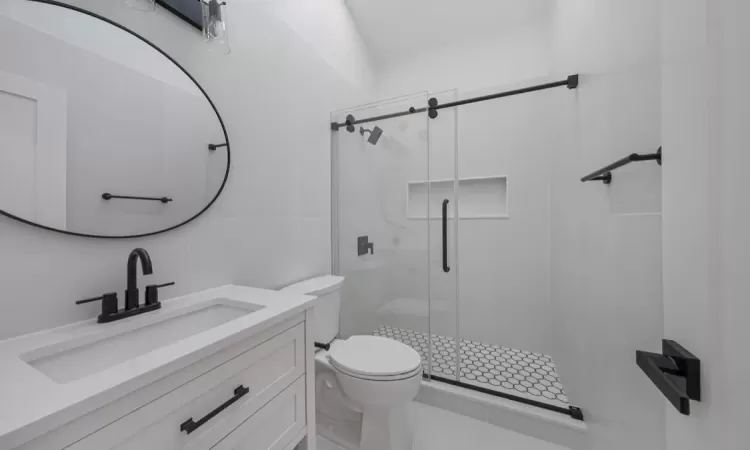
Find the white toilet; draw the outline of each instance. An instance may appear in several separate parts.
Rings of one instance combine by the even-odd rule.
[[[330,344],[330,350],[318,350],[316,354],[316,410],[319,416],[318,434],[349,450],[408,450],[412,448],[412,434],[405,408],[416,396],[422,381],[422,362],[419,353],[407,345],[391,339],[366,335],[351,337],[345,340],[336,339],[339,332],[340,290],[345,278],[334,276],[324,276],[292,285],[282,290],[302,294],[318,296],[319,301],[314,310],[316,342],[322,344]]]

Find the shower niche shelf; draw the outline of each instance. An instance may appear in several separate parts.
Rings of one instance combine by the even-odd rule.
[[[489,177],[473,177],[458,179],[458,211],[460,219],[508,219],[508,189],[506,176],[493,176]],[[429,219],[441,219],[441,206],[444,199],[452,200],[454,196],[454,179],[446,180],[407,182],[407,219],[414,220],[426,220],[428,215],[428,186],[429,188]],[[448,217],[453,218],[455,211],[453,207],[448,207]]]

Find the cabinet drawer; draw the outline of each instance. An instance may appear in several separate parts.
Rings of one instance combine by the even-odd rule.
[[[82,412],[71,414],[72,421],[48,425],[48,432],[18,447],[14,450],[58,450],[66,448],[106,427],[203,375],[240,356],[249,350],[263,344],[298,325],[304,326],[305,316],[301,314],[266,329],[254,335],[237,341],[229,346],[213,352],[206,351],[201,359],[147,385],[141,388],[117,397],[111,398],[99,407]]]
[[[304,324],[300,324],[161,397],[67,448],[73,450],[94,450],[115,449],[119,450],[174,449],[208,450],[303,374],[305,369]],[[185,431],[181,431],[182,425],[191,419],[200,426],[189,434]]]
[[[306,426],[305,409],[305,377],[303,376],[254,415],[244,422],[215,446],[212,450],[285,450]]]

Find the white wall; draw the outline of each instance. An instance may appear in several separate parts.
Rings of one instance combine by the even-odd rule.
[[[430,122],[430,175],[434,180],[452,178],[457,170],[461,178],[501,175],[508,176],[510,220],[495,219],[463,220],[458,227],[458,252],[449,259],[455,261],[454,272],[433,277],[432,299],[445,307],[446,313],[432,315],[435,328],[451,336],[456,335],[455,313],[456,309],[456,280],[460,286],[460,329],[463,338],[545,353],[553,351],[550,329],[549,195],[548,158],[539,156],[551,151],[550,145],[540,145],[539,137],[554,142],[556,121],[550,120],[550,96],[534,96],[536,100],[523,99],[466,106],[458,110],[458,126],[453,111],[443,110],[438,118]],[[552,29],[549,23],[542,21],[506,28],[497,34],[427,51],[408,59],[393,60],[378,72],[377,84],[379,95],[384,98],[426,90],[444,102],[545,82],[553,61],[550,42]],[[558,101],[553,113],[562,114],[562,106]],[[537,133],[533,127],[547,128],[547,133]],[[439,253],[432,263],[441,265]],[[457,132],[459,156],[455,158]],[[439,230],[435,229],[434,238],[440,239]]]
[[[556,343],[555,358],[571,399],[583,406],[589,428],[581,447],[592,449],[660,449],[664,447],[664,402],[662,396],[635,364],[636,349],[659,351],[663,317],[661,291],[661,168],[653,162],[634,164],[615,171],[612,185],[578,182],[579,177],[631,153],[653,153],[661,144],[661,92],[659,54],[659,9],[657,3],[647,0],[630,1],[560,0],[555,37],[555,71],[560,74],[580,72],[582,77],[570,125],[571,147],[555,161],[557,180],[553,194],[552,301]]]
[[[505,28],[496,35],[478,37],[473,40],[431,50],[410,57],[397,60],[378,68],[376,83],[379,98],[387,98],[425,91],[435,93],[458,88],[465,92],[512,83],[521,80],[548,75],[551,69],[552,59],[550,43],[550,25],[543,22]]]
[[[374,67],[369,53],[343,0],[320,0],[312,1],[290,0],[260,0],[300,38],[318,53],[320,57],[349,82],[355,85],[371,86],[374,81],[373,73]]]
[[[4,15],[57,39],[158,80],[175,86],[198,95],[202,95],[192,81],[175,65],[156,51],[144,52],[144,44],[127,33],[122,32],[107,23],[73,11],[41,6],[33,3],[22,3],[10,1],[0,5],[0,11]],[[90,39],[90,34],[108,37],[105,39]],[[82,29],[91,30],[83,34]],[[119,51],[113,52],[113,47]]]
[[[747,85],[750,74],[750,29],[746,26],[750,15],[750,3],[739,1],[723,1],[721,5],[721,22],[722,26],[720,54],[722,63],[719,81],[721,109],[720,113],[721,171],[719,175],[719,188],[721,252],[721,300],[723,304],[721,322],[724,369],[714,386],[721,385],[724,389],[724,414],[718,413],[715,420],[725,422],[728,429],[720,434],[727,437],[726,447],[732,449],[741,448],[750,442],[750,429],[746,426],[750,419],[747,408],[750,398],[750,391],[745,386],[746,380],[750,379],[750,359],[738,355],[747,355],[747,344],[750,340],[750,330],[747,326],[747,319],[750,315],[750,304],[746,301],[750,280],[748,276],[750,244],[746,236],[750,225],[750,215],[747,206],[747,186],[744,180],[744,173],[750,162],[747,150],[750,135],[747,125],[750,102],[750,90]],[[682,429],[691,425],[681,423],[675,430],[669,429],[668,433],[682,433]],[[668,418],[668,426],[672,426],[675,416]],[[670,305],[679,308],[680,304],[670,303]],[[702,301],[711,302],[709,296]],[[667,332],[672,331],[667,323]]]
[[[367,136],[363,137],[357,132],[351,134],[342,129],[334,135],[338,149],[339,173],[339,255],[340,273],[348,278],[344,286],[341,320],[341,331],[344,336],[371,333],[380,325],[390,325],[426,332],[428,328],[427,275],[427,225],[425,221],[406,220],[406,182],[427,179],[427,129],[426,116],[412,115],[398,119],[367,124],[368,129],[376,125],[384,130],[377,147],[367,143]],[[422,94],[396,101],[358,108],[350,112],[356,117],[369,117],[403,110],[426,101],[426,96]],[[356,243],[359,236],[368,236],[374,247],[374,255],[358,256]],[[334,114],[334,120],[342,121],[350,111]]]
[[[330,271],[329,186],[329,111],[367,100],[367,83],[356,84],[336,70],[312,46],[289,28],[284,20],[262,3],[239,1],[231,3],[232,54],[224,55],[207,52],[199,32],[162,9],[150,15],[131,10],[118,1],[76,0],[71,2],[116,20],[147,37],[184,65],[208,91],[224,118],[232,145],[232,173],[227,189],[217,205],[198,221],[180,230],[154,238],[125,241],[90,240],[61,236],[37,230],[5,219],[0,220],[0,286],[0,302],[7,313],[0,320],[0,337],[12,336],[98,315],[98,305],[74,306],[74,300],[125,288],[125,264],[128,252],[139,245],[150,250],[156,273],[149,281],[177,281],[170,294],[179,294],[230,282],[272,288]],[[326,16],[314,16],[309,20],[326,21]]]
[[[541,205],[541,210],[514,219],[545,225],[478,230],[458,238],[496,243],[507,250],[508,264],[492,259],[501,276],[476,277],[481,265],[462,264],[461,271],[461,334],[487,337],[491,334],[510,341],[501,345],[535,345],[550,349],[572,402],[583,408],[589,431],[570,446],[588,449],[664,448],[664,400],[634,362],[636,349],[658,350],[663,333],[663,308],[661,294],[661,168],[654,163],[635,164],[617,171],[612,186],[578,181],[583,175],[631,153],[652,153],[661,145],[660,11],[658,1],[560,0],[553,21],[547,28],[505,31],[494,42],[436,50],[382,71],[377,90],[383,98],[424,89],[434,92],[457,87],[464,98],[481,86],[484,93],[538,82],[539,76],[559,80],[572,73],[581,73],[581,85],[574,93],[563,89],[545,94],[560,121],[556,123],[542,103],[526,115],[521,104],[514,107],[508,100],[499,100],[495,110],[490,102],[482,115],[459,109],[459,165],[468,168],[472,160],[479,171],[516,164],[519,171],[509,180],[511,224],[517,205]],[[493,309],[477,301],[484,292],[498,292],[500,279],[521,280],[515,296],[499,296],[508,304]],[[528,265],[535,251],[547,251],[541,258],[550,268],[529,274],[535,264]],[[519,177],[540,189],[514,195],[512,188]],[[513,152],[519,148],[533,149],[538,140],[541,158]],[[512,313],[502,332],[495,329],[503,309]],[[487,123],[482,119],[501,118],[503,107],[511,110],[503,120]],[[476,245],[470,257],[488,259]],[[496,162],[496,151],[502,151],[510,160]],[[548,276],[549,288],[532,293],[538,283],[543,287]],[[510,233],[510,241],[502,241],[498,233]],[[473,281],[466,279],[465,271],[473,269]],[[459,241],[459,261],[466,249]],[[493,311],[484,316],[470,311]],[[535,101],[527,96],[526,108]]]
[[[691,417],[682,416],[669,405],[666,412],[668,449],[745,449],[750,439],[747,408],[750,392],[745,385],[750,373],[747,354],[749,306],[747,301],[749,260],[747,189],[745,171],[750,162],[747,150],[748,134],[747,120],[750,97],[747,81],[750,70],[750,31],[747,27],[750,6],[747,2],[702,0],[681,1],[665,0],[663,6],[663,35],[664,143],[671,156],[664,170],[664,278],[665,336],[679,342],[702,360],[702,401],[691,403]]]

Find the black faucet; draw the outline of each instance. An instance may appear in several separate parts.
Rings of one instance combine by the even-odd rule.
[[[151,261],[150,256],[146,250],[141,248],[136,248],[129,254],[127,265],[127,288],[125,296],[125,310],[131,310],[139,307],[139,292],[137,286],[137,261],[140,259],[144,276],[145,275],[151,275],[153,272],[152,262]]]
[[[174,285],[174,282],[158,285],[150,285],[146,287],[145,301],[141,305],[139,301],[139,291],[137,287],[137,263],[140,258],[143,274],[148,275],[153,274],[153,267],[149,254],[145,249],[137,248],[130,253],[127,264],[127,288],[125,294],[125,306],[123,310],[118,309],[117,293],[109,293],[99,297],[79,301],[75,304],[82,304],[97,301],[102,301],[102,312],[98,319],[99,323],[108,323],[143,313],[160,309],[161,305],[158,298],[158,289]]]

